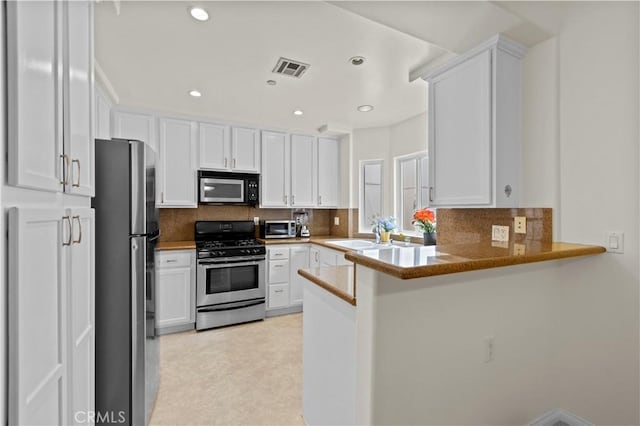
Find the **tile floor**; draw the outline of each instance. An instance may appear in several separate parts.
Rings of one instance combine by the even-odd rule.
[[[161,375],[160,386],[150,425],[304,425],[302,414],[302,313],[265,319],[264,321],[199,332],[191,332],[168,335],[160,337]]]

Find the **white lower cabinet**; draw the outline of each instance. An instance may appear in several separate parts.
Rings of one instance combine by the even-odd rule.
[[[156,256],[157,274],[158,279],[157,286],[157,296],[156,327],[159,334],[164,334],[193,329],[195,322],[195,250],[171,250],[157,252]]]
[[[280,284],[270,284],[269,287],[268,298],[269,296],[269,309],[279,308],[283,308],[289,305],[289,283],[282,283]]]
[[[327,248],[322,246],[312,245],[310,251],[310,267],[323,267],[332,266],[351,265],[354,264],[344,258],[344,252]]]
[[[303,285],[305,279],[296,272],[300,269],[305,269],[309,268],[310,250],[309,246],[294,246],[290,248],[290,289],[289,293],[291,305],[301,305],[303,301]]]
[[[95,365],[94,236],[94,210],[89,208],[63,208],[45,209],[11,208],[9,212],[9,358],[8,424],[49,424],[68,425],[87,420],[82,414],[94,412]]]
[[[302,306],[302,279],[297,272],[300,269],[304,269],[309,267],[309,244],[297,244],[295,245],[284,245],[277,247],[267,247],[267,275],[266,279],[267,285],[267,310],[284,309],[282,313],[286,313],[300,311]]]

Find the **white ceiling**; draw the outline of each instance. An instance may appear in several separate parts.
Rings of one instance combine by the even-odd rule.
[[[311,132],[326,123],[343,128],[362,128],[390,125],[424,112],[426,108],[426,84],[421,80],[409,82],[410,71],[472,47],[500,31],[525,44],[530,45],[549,37],[550,33],[522,18],[529,9],[507,3],[471,2],[342,2],[328,3],[319,1],[197,2],[210,13],[210,21],[195,22],[188,13],[188,7],[196,2],[174,1],[122,1],[118,15],[111,2],[96,3],[96,58],[123,105],[235,121],[269,127]],[[273,74],[271,70],[280,56],[308,63],[312,67],[299,79]],[[367,62],[357,68],[347,61],[354,55],[366,56]],[[357,112],[356,107],[362,104],[374,104],[374,111],[367,113]],[[190,98],[188,91],[196,88],[204,94],[201,98]],[[300,118],[291,113],[297,107],[305,112]],[[265,84],[268,79],[277,80],[276,87]]]

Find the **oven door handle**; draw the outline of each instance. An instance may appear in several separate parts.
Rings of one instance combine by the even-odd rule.
[[[206,308],[198,308],[197,312],[219,312],[224,311],[235,310],[254,306],[266,303],[264,299],[261,299],[261,300],[246,304],[233,306],[232,307]]]
[[[219,259],[214,261],[210,261],[202,260],[197,263],[204,268],[219,268],[241,266],[245,266],[258,265],[266,260],[264,258],[260,259],[252,259],[251,261],[247,261],[247,259],[233,258],[228,258],[224,259]],[[231,260],[236,259],[238,260]]]

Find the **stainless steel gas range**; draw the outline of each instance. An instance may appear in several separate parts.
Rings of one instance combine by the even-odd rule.
[[[265,263],[266,251],[265,246],[254,239],[254,221],[197,221],[195,225],[195,237],[197,253],[196,309],[196,329],[200,330],[233,324],[264,319],[265,315]]]

